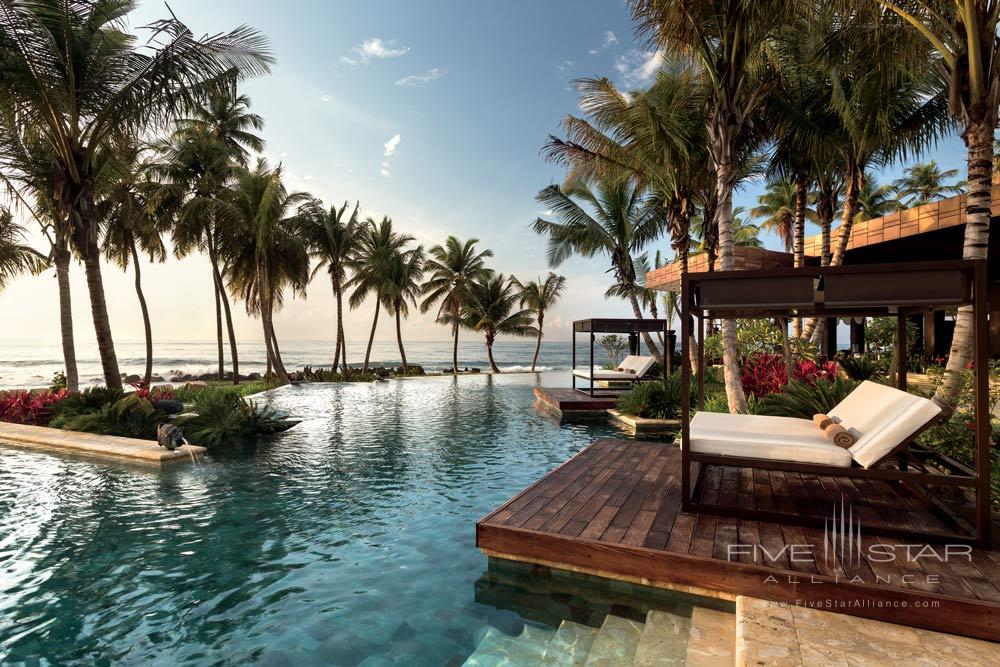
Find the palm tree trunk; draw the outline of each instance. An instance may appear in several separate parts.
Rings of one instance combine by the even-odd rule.
[[[93,322],[106,386],[111,389],[122,389],[122,381],[115,351],[103,285],[100,263],[100,255],[96,237],[87,241],[86,250],[83,259],[91,307]]]
[[[495,341],[495,336],[487,332],[485,338],[489,364],[492,372],[499,374],[501,371],[494,360],[493,353],[493,345]]]
[[[212,266],[212,275],[214,291],[217,341],[218,375],[218,380],[224,379],[224,346],[222,316],[220,289],[219,283],[216,277],[217,269],[217,262],[213,236],[211,230],[206,232],[206,242],[208,249],[210,262]]]
[[[793,235],[794,257],[794,267],[804,267],[804,241],[806,210],[808,191],[808,183],[806,178],[800,176],[796,181],[796,189],[795,212]],[[803,321],[801,317],[796,317],[794,321],[794,336],[801,337]]]
[[[281,385],[289,384],[290,380],[280,357],[280,353],[276,347],[276,338],[274,333],[272,316],[273,298],[272,300],[266,269],[258,264],[257,271],[258,299],[263,331],[268,357],[274,371],[276,378]]]
[[[332,369],[335,373],[340,362],[341,354],[341,326],[342,310],[338,295],[337,284],[336,279],[331,276],[331,283],[337,307],[336,315],[337,319],[336,328],[336,334],[335,353],[333,357],[333,362]]]
[[[963,137],[967,146],[967,181],[966,222],[963,249],[963,259],[983,259],[987,257],[989,239],[991,199],[991,185],[993,174],[993,127],[990,122],[969,123]],[[958,313],[944,376],[932,399],[944,408],[948,414],[952,413],[963,384],[964,372],[972,357],[974,338],[974,314],[972,306],[960,306]],[[975,368],[975,373],[986,373],[987,369]]]
[[[239,384],[239,361],[233,321],[230,305],[226,292],[221,272],[216,264],[213,264],[218,297],[221,301],[223,308],[232,361],[233,385]]]
[[[343,304],[343,290],[339,283],[335,287],[336,302],[337,310],[337,323],[338,331],[337,333],[339,354],[342,356],[342,369],[345,374],[349,372],[346,349],[346,339],[344,327]],[[334,366],[336,366],[336,357]]]
[[[72,392],[79,391],[79,380],[73,331],[73,319],[71,303],[71,292],[69,276],[71,254],[65,240],[60,240],[55,243],[53,250],[54,261],[56,269],[59,297],[60,323],[62,347],[64,360],[67,389]]]
[[[537,360],[539,355],[543,332],[544,311],[539,310],[537,317],[538,331],[535,350],[532,358],[531,371],[534,372],[536,368]]]
[[[717,133],[713,153],[716,157],[716,190],[718,197],[718,205],[716,212],[720,254],[719,263],[721,271],[733,270],[735,266],[732,208],[732,191],[738,178],[735,150],[736,128],[724,121],[716,129]],[[722,339],[725,386],[730,413],[746,413],[748,408],[746,397],[741,384],[741,372],[735,320],[728,318],[722,320]]]
[[[363,368],[363,372],[367,373],[369,368],[370,355],[376,330],[379,315],[380,305],[376,298],[375,309],[369,338],[366,350]]]
[[[147,305],[142,288],[140,262],[134,239],[133,238],[130,248],[134,272],[134,284],[143,320],[145,343],[145,348],[146,360],[143,378],[143,383],[148,387],[150,383],[152,374],[153,353],[152,340],[151,324]]]
[[[661,353],[649,333],[643,331],[642,337],[650,353],[658,363],[663,364],[663,358]],[[641,309],[639,305],[637,295],[634,286],[630,286],[627,291],[627,296],[633,310],[634,315],[636,319],[644,319]]]
[[[397,341],[402,363],[402,368],[404,377],[408,374],[408,366],[402,339],[401,330],[401,309],[399,305],[396,305],[395,310],[395,320]]]
[[[455,374],[459,373],[458,362],[459,326],[457,320],[458,314],[457,309],[453,309],[453,318],[454,318],[452,326],[453,332],[453,373]]]
[[[864,168],[853,161],[849,161],[843,213],[836,246],[829,266],[839,266],[843,263],[854,221]]]

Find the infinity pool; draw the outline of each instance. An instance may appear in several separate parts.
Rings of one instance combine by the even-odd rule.
[[[305,385],[275,390],[267,401],[305,420],[291,431],[259,444],[255,451],[212,455],[198,465],[181,464],[159,471],[61,458],[0,447],[0,660],[4,662],[102,664],[434,665],[461,664],[491,626],[515,634],[526,619],[495,585],[483,596],[488,561],[474,548],[474,520],[601,435],[624,435],[607,425],[565,425],[535,408],[532,390],[541,375],[420,379],[371,384]]]

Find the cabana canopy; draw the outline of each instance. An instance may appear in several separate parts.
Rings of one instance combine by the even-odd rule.
[[[572,366],[574,370],[572,384],[576,390],[577,349],[576,344],[578,333],[589,334],[589,359],[588,370],[590,374],[589,389],[583,390],[592,397],[595,395],[594,381],[601,379],[594,376],[594,345],[597,334],[627,334],[629,341],[629,356],[639,356],[639,338],[642,333],[661,333],[665,344],[664,359],[668,373],[672,371],[672,354],[675,344],[675,335],[673,330],[668,329],[668,321],[663,319],[591,318],[573,322],[572,345]]]
[[[746,424],[747,455],[733,455],[739,444],[718,447],[713,451],[691,451],[691,392],[682,394],[682,500],[685,511],[714,512],[764,520],[775,513],[746,508],[725,508],[691,502],[702,465],[725,465],[837,476],[858,477],[963,487],[974,490],[976,501],[974,536],[958,534],[938,535],[923,533],[923,537],[973,540],[988,547],[990,543],[990,423],[988,401],[988,281],[986,260],[951,261],[763,270],[691,273],[683,279],[681,305],[682,333],[682,359],[688,359],[692,331],[698,331],[698,409],[704,407],[704,320],[718,318],[866,317],[897,316],[898,359],[906,360],[905,316],[947,307],[972,306],[974,311],[975,427],[975,467],[971,470],[929,451],[920,454],[948,469],[950,474],[937,474],[925,468],[923,472],[912,471],[902,449],[933,421],[929,420],[884,457],[860,465],[857,456],[838,463],[753,457],[751,428]],[[906,363],[898,363],[897,388],[906,390]],[[690,387],[692,375],[690,364],[682,363],[682,386]],[[745,419],[765,420],[774,418],[749,416]],[[902,528],[894,533],[913,534]]]

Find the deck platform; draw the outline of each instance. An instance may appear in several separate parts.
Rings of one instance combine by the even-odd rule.
[[[553,408],[564,413],[591,412],[603,412],[616,406],[617,396],[606,394],[593,397],[571,388],[561,388],[535,387],[534,392],[536,398]]]
[[[680,452],[676,445],[602,438],[477,522],[477,546],[489,555],[733,600],[738,595],[821,608],[868,618],[1000,642],[1000,553],[958,545],[926,544],[874,536],[862,527],[857,540],[826,540],[824,530],[785,523],[733,519],[713,514],[684,513],[680,508]],[[895,483],[711,466],[703,472],[695,498],[781,511],[829,515],[844,500],[867,525],[942,525],[927,501]]]
[[[157,465],[195,460],[207,451],[204,447],[193,445],[184,445],[170,452],[154,441],[71,431],[38,426],[7,423],[0,423],[0,444],[21,448],[93,458]]]

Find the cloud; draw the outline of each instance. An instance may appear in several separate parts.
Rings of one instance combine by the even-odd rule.
[[[380,169],[380,174],[384,177],[388,178],[391,177],[391,174],[386,168],[382,167],[384,168]]]
[[[646,83],[655,75],[662,65],[664,53],[662,49],[648,52],[644,52],[633,49],[618,57],[615,66],[616,70],[621,74],[622,83],[628,86],[638,86]]]
[[[603,34],[602,44],[603,48],[608,48],[618,43],[618,39],[614,32],[609,30]]]
[[[407,76],[400,79],[395,82],[396,86],[421,87],[432,81],[439,79],[447,74],[447,70],[434,67],[422,74],[412,75]]]
[[[319,100],[327,104],[331,99],[330,95],[325,94],[320,96]]]
[[[395,154],[398,145],[401,139],[401,135],[397,133],[384,144],[384,156],[389,157]]]
[[[340,56],[339,62],[349,65],[367,64],[373,59],[388,59],[400,57],[409,51],[409,47],[396,47],[394,40],[386,41],[378,37],[365,40],[353,49],[354,57]]]

